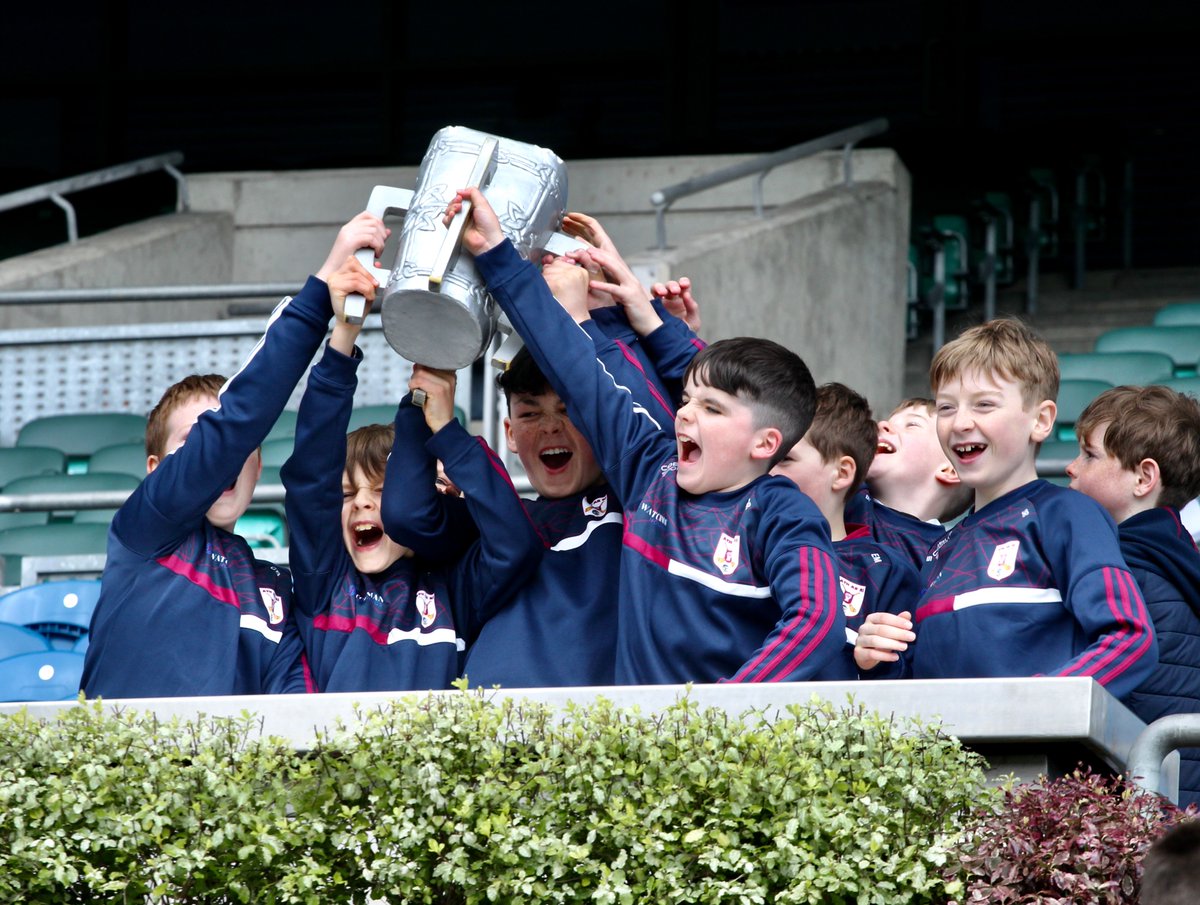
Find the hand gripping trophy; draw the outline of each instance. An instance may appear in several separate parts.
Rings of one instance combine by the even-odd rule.
[[[372,249],[361,249],[356,255],[383,285],[381,312],[383,332],[393,349],[408,360],[444,370],[466,368],[484,354],[498,330],[509,336],[492,361],[503,370],[520,347],[520,341],[483,287],[471,255],[459,255],[462,230],[471,211],[468,202],[446,228],[441,222],[448,202],[459,188],[479,185],[498,214],[503,230],[523,257],[538,262],[544,253],[561,254],[584,245],[558,231],[566,207],[567,179],[565,163],[550,150],[454,125],[440,130],[432,140],[420,166],[414,190],[376,185],[366,208],[375,216],[404,215],[393,269],[375,269]],[[346,319],[360,323],[366,307],[361,295],[346,300]]]

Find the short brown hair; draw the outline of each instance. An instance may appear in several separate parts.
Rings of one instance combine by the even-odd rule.
[[[162,457],[165,453],[165,447],[169,434],[167,423],[170,416],[177,408],[192,399],[207,397],[218,397],[226,381],[223,376],[216,374],[192,374],[175,383],[166,390],[148,416],[145,443],[147,455]]]
[[[865,397],[841,383],[831,382],[817,388],[815,412],[810,426],[804,437],[817,451],[825,462],[831,462],[844,455],[850,455],[856,467],[855,478],[846,493],[847,498],[853,495],[862,484],[877,450],[878,429],[868,402]]]
[[[394,434],[394,424],[371,424],[359,428],[349,434],[346,441],[346,459],[345,470],[348,475],[353,475],[355,468],[360,468],[367,479],[381,485],[385,476],[387,460],[393,446]]]
[[[972,370],[977,370],[985,374],[996,374],[1020,384],[1024,403],[1028,407],[1046,400],[1056,400],[1060,381],[1057,357],[1046,341],[1025,324],[1014,318],[998,318],[969,329],[940,349],[934,357],[930,370],[930,384],[935,393],[940,387]]]
[[[1132,472],[1143,459],[1149,458],[1158,462],[1162,488],[1158,504],[1180,508],[1200,493],[1200,405],[1195,398],[1162,386],[1122,386],[1107,390],[1090,403],[1080,415],[1075,426],[1081,442],[1101,424],[1108,423],[1103,442],[1104,449],[1118,460],[1124,469]]]
[[[927,397],[916,396],[906,398],[893,408],[889,416],[889,420],[900,412],[910,408],[923,408],[931,416],[936,415],[936,404],[934,399]]]

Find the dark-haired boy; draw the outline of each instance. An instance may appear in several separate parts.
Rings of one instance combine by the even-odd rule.
[[[1066,468],[1073,488],[1097,500],[1117,523],[1121,550],[1145,600],[1158,640],[1159,661],[1156,669],[1124,702],[1147,723],[1171,713],[1200,713],[1200,551],[1181,522],[1179,508],[1200,493],[1200,402],[1164,386],[1123,386],[1105,391],[1090,404],[1076,422],[1081,454]],[[1200,803],[1200,748],[1183,749],[1180,771],[1180,804]]]
[[[587,320],[588,271],[561,259],[546,265],[543,278],[508,243],[482,191],[461,190],[447,209],[447,222],[468,196],[475,207],[462,238],[493,293],[590,442],[601,466],[626,509],[620,583],[616,681],[623,683],[804,680],[838,671],[845,637],[833,554],[824,518],[791,482],[766,473],[802,435],[812,417],[815,389],[807,368],[797,355],[770,341],[746,338],[715,343],[697,355],[690,364],[673,442],[601,361],[620,352],[597,344],[579,324]]]
[[[568,417],[565,404],[549,385],[527,349],[522,349],[498,381],[506,396],[509,412],[504,422],[508,448],[517,455],[538,496],[524,505],[546,548],[537,570],[490,613],[468,648],[463,672],[473,686],[547,687],[614,684],[617,621],[616,598],[622,528],[622,507],[604,480],[588,443]],[[454,459],[466,440],[440,432],[424,439],[412,431],[398,435],[396,448],[388,464],[389,481],[409,474],[431,456]],[[427,518],[442,503],[424,481],[412,481],[404,494],[385,498],[384,525],[392,536],[407,539],[417,519]]]
[[[107,558],[81,685],[87,696],[124,697],[245,694],[306,691],[300,641],[291,613],[291,584],[286,571],[255,559],[245,539],[233,533],[235,521],[247,508],[261,470],[260,446],[326,334],[331,313],[330,286],[357,292],[373,291],[374,279],[350,256],[361,247],[381,252],[388,233],[382,222],[364,212],[343,227],[323,267],[294,298],[284,299],[271,315],[266,332],[240,370],[227,381],[213,375],[188,378],[169,389],[151,413],[147,429],[147,477],[114,516],[109,533]]]
[[[919,574],[902,552],[875,541],[866,525],[847,523],[843,512],[867,473],[876,449],[877,428],[866,398],[841,383],[829,383],[817,388],[815,415],[806,434],[771,472],[791,479],[815,503],[828,522],[839,567],[839,584],[846,625],[847,647],[844,654],[849,674],[856,674],[854,657],[857,632],[871,613],[886,612],[909,619],[921,587]],[[872,669],[878,661],[869,660],[861,665],[864,671]],[[869,675],[883,677],[883,670]]]

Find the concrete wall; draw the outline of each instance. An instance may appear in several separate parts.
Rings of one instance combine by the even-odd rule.
[[[154,285],[215,284],[231,282],[234,241],[233,216],[222,212],[190,213],[164,216],[114,229],[105,233],[0,262],[0,290],[99,288]],[[84,303],[67,305],[0,305],[0,329],[28,329],[208,319],[223,313],[229,302]]]
[[[769,216],[757,220],[752,207],[751,177],[678,201],[667,214],[669,250],[644,254],[656,242],[651,193],[656,189],[747,159],[748,155],[582,161],[568,163],[570,207],[597,215],[640,273],[693,277],[709,338],[751,334],[775,337],[804,356],[819,381],[840,379],[865,392],[879,411],[901,398],[904,343],[904,262],[908,231],[909,178],[896,154],[885,148],[854,152],[854,185],[842,188],[842,155],[834,151],[790,164],[768,174],[763,185]],[[164,217],[0,263],[0,289],[241,282],[297,282],[319,267],[339,226],[363,208],[374,184],[414,186],[416,166],[379,169],[198,174],[188,176],[192,213]],[[210,302],[0,307],[0,329],[190,320],[222,316],[230,302]],[[389,249],[382,261],[390,266],[394,254]]]

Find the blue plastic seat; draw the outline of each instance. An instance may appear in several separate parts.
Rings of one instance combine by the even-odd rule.
[[[0,622],[0,660],[25,653],[50,650],[50,646],[46,638],[40,634],[23,626]]]
[[[0,700],[7,702],[30,702],[64,700],[74,699],[78,694],[83,669],[84,655],[76,651],[50,650],[50,651],[26,653],[0,660]]]
[[[1193,377],[1184,377],[1158,381],[1162,385],[1166,386],[1180,393],[1193,396],[1200,398],[1200,376]]]
[[[1124,385],[1149,385],[1171,378],[1174,373],[1174,363],[1170,357],[1160,352],[1133,351],[1129,352],[1102,352],[1063,354],[1058,356],[1060,375],[1063,380],[1072,379],[1101,380],[1113,386]]]
[[[294,443],[294,437],[283,437],[275,439],[268,439],[261,445],[262,459],[264,467],[270,466],[279,467],[283,465],[292,454]]]
[[[46,582],[18,588],[0,598],[0,622],[22,626],[35,632],[47,639],[51,646],[60,649],[72,649],[80,637],[88,633],[92,616],[100,593],[100,581],[96,579],[80,580],[73,579]]]

